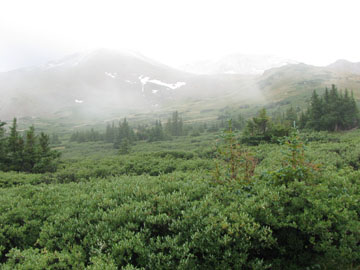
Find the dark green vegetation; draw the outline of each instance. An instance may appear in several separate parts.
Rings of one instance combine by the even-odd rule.
[[[347,130],[358,126],[360,118],[358,109],[353,94],[350,95],[346,89],[344,94],[341,92],[339,93],[335,85],[332,85],[330,92],[326,87],[325,93],[320,98],[314,90],[310,105],[306,112],[301,114],[300,121],[300,127],[318,130],[328,130],[330,131]]]
[[[30,127],[22,137],[17,128],[17,120],[15,118],[11,127],[9,136],[5,136],[4,122],[0,122],[0,170],[7,171],[21,171],[39,173],[56,171],[56,160],[59,156],[58,153],[50,149],[50,137],[44,133],[39,133],[41,134],[36,136],[34,126]]]
[[[281,114],[271,114],[264,109],[247,121],[237,114],[231,128],[221,132],[216,132],[223,124],[226,113],[213,123],[187,123],[174,113],[169,123],[178,123],[170,129],[167,123],[163,126],[159,121],[142,129],[125,119],[118,125],[110,125],[102,131],[87,129],[82,131],[86,136],[100,139],[66,142],[72,134],[60,135],[53,143],[62,154],[57,171],[44,173],[0,172],[0,269],[359,269],[360,262],[360,130],[337,132],[302,130],[298,133],[292,126],[302,112],[296,108],[287,106]],[[143,130],[147,137],[138,137]],[[252,136],[258,138],[255,142],[249,140]],[[1,142],[8,140],[3,135]],[[119,148],[114,148],[116,140]]]
[[[93,141],[103,141],[114,144],[114,148],[119,149],[124,142],[128,143],[132,143],[135,141],[141,141],[146,140],[150,142],[169,140],[171,136],[182,136],[186,133],[183,127],[183,122],[177,111],[175,111],[166,123],[164,129],[160,120],[156,120],[153,126],[143,125],[138,125],[135,130],[131,126],[125,117],[117,126],[113,121],[111,125],[107,124],[105,133],[98,132],[93,129],[84,131],[78,131],[72,134],[70,138],[70,141],[79,143]]]

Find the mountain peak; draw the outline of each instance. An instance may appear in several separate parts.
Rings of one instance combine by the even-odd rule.
[[[360,62],[352,62],[344,59],[340,59],[327,66],[327,68],[335,72],[344,73],[360,74]]]
[[[88,50],[82,51],[65,56],[59,59],[53,60],[48,62],[44,65],[42,67],[46,69],[56,68],[63,67],[74,67],[86,62],[90,61],[95,60],[105,59],[114,57],[117,58],[121,57],[132,58],[136,58],[136,59],[148,62],[155,62],[138,52],[130,50],[115,50],[104,48],[96,48],[98,49]]]
[[[232,53],[217,59],[207,60],[197,62],[183,66],[182,69],[189,72],[200,74],[247,74],[252,75],[263,74],[264,71],[275,67],[279,67],[284,66],[290,64],[295,64],[299,62],[272,55],[250,55],[238,53]]]

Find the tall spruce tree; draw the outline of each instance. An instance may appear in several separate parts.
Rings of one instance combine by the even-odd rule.
[[[183,122],[182,118],[179,115],[178,111],[173,112],[171,119],[170,117],[168,121],[166,124],[165,131],[166,129],[167,133],[171,135],[172,136],[180,136],[184,135]]]
[[[4,122],[0,121],[0,170],[4,170],[7,165],[7,147],[5,133],[5,127],[3,127],[7,124]]]
[[[155,141],[160,141],[165,140],[165,136],[166,137],[163,130],[162,124],[160,120],[156,120],[155,125],[155,126],[150,129],[149,134],[149,139],[148,139],[150,142]]]
[[[57,160],[60,156],[60,153],[51,149],[50,146],[50,137],[46,134],[42,132],[39,137],[39,141],[37,147],[37,149],[39,156],[37,163],[34,164],[33,172],[40,173],[48,172],[52,172],[56,171],[57,164]]]
[[[9,170],[20,171],[22,170],[23,155],[24,143],[23,139],[17,129],[17,120],[15,117],[10,128],[10,134],[8,138],[7,146],[8,150],[7,149],[8,154],[9,164]]]
[[[134,131],[132,129],[129,125],[129,124],[126,118],[125,117],[123,121],[119,123],[119,126],[116,133],[115,132],[114,143],[114,148],[119,149],[122,140],[127,139],[129,144],[130,144],[134,141],[135,137]]]
[[[24,148],[23,157],[23,170],[28,172],[32,171],[34,166],[38,161],[38,154],[37,147],[36,143],[37,139],[35,135],[35,131],[33,126],[31,126],[28,131],[26,131]]]
[[[321,120],[323,113],[323,103],[321,99],[318,95],[315,90],[314,90],[312,95],[310,105],[310,109],[308,110],[309,114],[309,119],[308,126],[316,130],[321,130],[322,126],[322,118]]]

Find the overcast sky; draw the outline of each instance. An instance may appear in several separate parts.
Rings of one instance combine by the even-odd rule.
[[[326,65],[340,58],[352,61],[360,61],[360,44],[359,25],[360,1],[340,0],[250,0],[246,1],[236,0],[142,0],[115,1],[105,0],[94,1],[70,0],[0,0],[0,72],[20,67],[40,64],[67,54],[94,48],[129,49],[139,51],[150,57],[170,65],[176,66],[197,60],[215,57],[235,52],[247,54],[268,54],[280,56],[315,65]]]

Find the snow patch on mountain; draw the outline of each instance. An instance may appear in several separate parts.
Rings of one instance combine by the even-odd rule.
[[[145,76],[141,75],[140,77],[139,75],[139,79],[142,85],[142,92],[144,92],[144,86],[148,83],[152,83],[157,85],[164,86],[168,88],[173,90],[181,87],[187,84],[186,83],[186,82],[167,83],[166,83],[156,79],[150,79],[150,77]]]
[[[110,77],[114,79],[115,77],[116,79],[117,73],[105,72],[105,75]]]
[[[84,102],[85,101],[81,100],[75,99],[75,102],[80,104]]]

